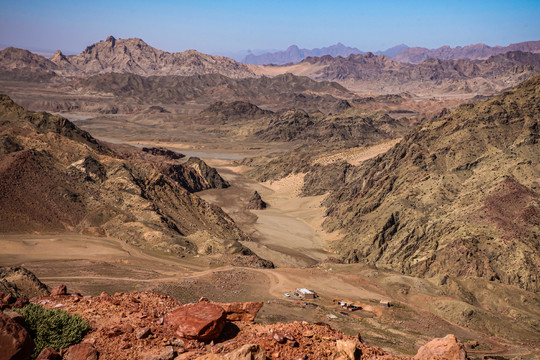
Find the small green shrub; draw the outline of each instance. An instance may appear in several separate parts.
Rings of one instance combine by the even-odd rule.
[[[52,347],[57,350],[61,349],[80,342],[84,336],[91,328],[88,322],[82,318],[77,314],[70,316],[67,312],[57,309],[46,309],[36,304],[30,304],[21,309],[14,309],[18,312],[25,318],[26,328],[33,339],[36,345],[33,356],[36,357],[45,347]]]

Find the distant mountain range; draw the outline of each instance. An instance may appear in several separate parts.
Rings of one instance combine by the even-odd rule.
[[[418,64],[430,58],[435,58],[441,60],[456,60],[460,59],[473,60],[481,60],[486,59],[492,56],[512,51],[519,51],[536,53],[540,52],[540,41],[529,41],[509,45],[505,47],[501,46],[497,46],[491,47],[484,44],[477,44],[452,48],[448,46],[444,46],[436,49],[429,49],[421,47],[410,47],[404,44],[398,45],[383,51],[372,52],[376,55],[383,55],[399,62],[406,63]],[[364,54],[367,52],[339,43],[328,47],[312,49],[300,49],[295,45],[290,46],[287,50],[256,55],[252,54],[245,57],[242,62],[247,64],[262,65],[267,65],[271,64],[280,65],[297,63],[309,57],[320,57],[325,55],[346,57],[352,54]]]
[[[172,53],[157,49],[137,38],[119,39],[109,36],[106,40],[90,45],[80,54],[67,56],[58,50],[51,60],[23,49],[9,48],[0,51],[0,78],[7,80],[47,81],[54,77],[84,77],[111,73],[134,74],[142,77],[157,76],[183,76],[220,75],[232,79],[242,79],[266,76],[273,77],[287,73],[291,73],[297,76],[305,76],[318,81],[335,81],[351,90],[364,93],[371,92],[381,94],[408,92],[419,94],[475,93],[489,95],[515,85],[540,73],[540,41],[515,44],[505,47],[472,46],[461,48],[440,48],[418,56],[427,56],[431,54],[442,57],[454,57],[465,56],[479,58],[491,53],[500,52],[485,59],[457,59],[444,60],[429,58],[417,64],[404,62],[407,53],[417,53],[404,45],[400,45],[377,54],[370,53],[362,54],[360,50],[340,44],[327,48],[308,50],[291,47],[285,53],[281,53],[281,62],[300,58],[310,53],[332,52],[329,56],[309,56],[297,64],[279,65],[259,65],[243,64],[226,57],[203,54],[194,50]],[[162,80],[156,81],[151,84],[162,84]],[[131,76],[130,81],[141,82]],[[509,52],[504,49],[522,49]],[[343,56],[352,51],[359,53]],[[200,83],[195,77],[193,83]],[[228,82],[220,79],[223,85]],[[412,63],[418,58],[411,58]]]
[[[297,63],[308,57],[329,55],[334,57],[339,56],[347,56],[351,54],[363,54],[366,53],[356,48],[348,47],[340,43],[327,47],[311,49],[301,49],[296,45],[292,45],[284,51],[280,51],[272,53],[267,53],[259,55],[251,54],[247,55],[242,61],[243,63],[257,65],[275,64],[280,65],[291,63]]]
[[[435,58],[441,60],[456,60],[460,59],[473,60],[481,60],[486,59],[492,56],[512,51],[519,51],[535,53],[540,53],[540,41],[529,41],[519,43],[511,44],[505,47],[501,46],[497,46],[491,47],[484,44],[477,44],[452,48],[448,46],[444,46],[436,49],[430,49],[418,47],[405,48],[393,57],[393,60],[405,63],[409,63],[418,64],[430,58]]]

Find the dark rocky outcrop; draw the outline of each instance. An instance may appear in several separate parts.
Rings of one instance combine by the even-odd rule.
[[[267,141],[301,141],[305,143],[328,146],[329,144],[340,143],[346,146],[357,146],[363,144],[375,143],[398,136],[408,131],[402,123],[386,114],[378,113],[366,113],[353,109],[348,108],[337,114],[325,116],[321,114],[310,115],[302,110],[289,110],[281,113],[269,122],[267,128],[255,132],[254,136],[259,139]]]
[[[245,121],[248,119],[252,120],[267,115],[273,114],[273,112],[268,110],[264,110],[253,104],[243,101],[226,102],[219,101],[214,103],[199,113],[198,117],[198,121],[205,121],[224,124],[231,121],[238,120]]]
[[[184,163],[184,166],[189,167],[195,170],[196,174],[202,179],[201,183],[202,189],[217,189],[226,188],[230,186],[230,184],[220,176],[216,169],[207,165],[204,161],[197,157],[190,157],[186,163]]]
[[[165,148],[159,147],[143,147],[141,151],[146,152],[156,156],[162,156],[169,160],[173,160],[180,159],[185,157],[186,156],[180,153],[176,152],[175,152]]]
[[[266,209],[267,205],[267,203],[263,201],[260,195],[257,191],[254,191],[248,203],[246,208],[252,210],[261,210]]]

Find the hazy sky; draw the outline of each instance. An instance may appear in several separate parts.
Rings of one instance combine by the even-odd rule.
[[[453,46],[482,42],[491,45],[506,45],[510,43],[540,39],[540,0],[488,1],[462,0],[444,1],[375,1],[317,1],[256,1],[225,0],[217,1],[141,1],[137,0],[121,1],[90,1],[0,0],[0,46],[13,46],[35,50],[62,50],[66,53],[78,53],[88,45],[104,39],[111,34],[118,38],[139,37],[154,47],[169,51],[197,50],[209,53],[229,53],[249,49],[283,49],[293,44],[308,48],[325,46],[339,42],[367,51],[381,50],[402,43],[412,46],[437,47],[447,44]]]

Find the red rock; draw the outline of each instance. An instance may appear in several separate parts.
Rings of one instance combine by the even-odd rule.
[[[50,347],[43,349],[36,359],[37,360],[56,360],[60,358],[60,354],[54,349]]]
[[[13,305],[11,306],[14,308],[15,308],[19,309],[24,307],[29,304],[29,301],[27,297],[22,296],[22,297],[17,298],[17,299]]]
[[[176,355],[173,347],[168,345],[165,349],[158,354],[148,353],[142,355],[142,360],[173,360],[175,356]]]
[[[232,321],[253,321],[263,305],[263,302],[236,302],[232,303],[213,303],[220,306],[226,311],[227,315],[227,320]]]
[[[435,338],[420,348],[414,358],[416,360],[440,359],[451,360],[466,360],[467,358],[466,352],[463,345],[452,333],[443,338]]]
[[[51,296],[67,295],[67,289],[66,285],[59,285],[51,291]]]
[[[266,352],[264,347],[260,345],[252,344],[247,344],[225,355],[226,360],[244,360],[248,359],[253,360],[266,360]]]
[[[14,311],[5,311],[4,314],[11,318],[13,320],[20,325],[24,327],[25,323],[24,317],[19,313]]]
[[[16,299],[12,294],[8,294],[4,296],[3,301],[6,304],[11,304],[15,303]]]
[[[25,328],[23,327],[8,316],[1,312],[0,313],[0,360],[26,360],[32,353],[35,346],[33,341]]]
[[[137,329],[137,331],[135,333],[136,338],[139,339],[143,339],[148,337],[151,333],[151,329],[147,327],[145,327],[143,328]]]
[[[226,311],[221,307],[211,303],[202,302],[195,304],[190,304],[179,307],[167,316],[166,323],[175,328],[178,335],[186,338],[207,341],[215,339],[221,334],[226,322]]]
[[[280,334],[276,332],[273,336],[274,339],[277,343],[282,344],[286,342],[288,340],[285,337]]]
[[[77,344],[69,347],[63,359],[64,360],[98,360],[99,354],[97,350],[90,344],[85,342],[83,343]]]

